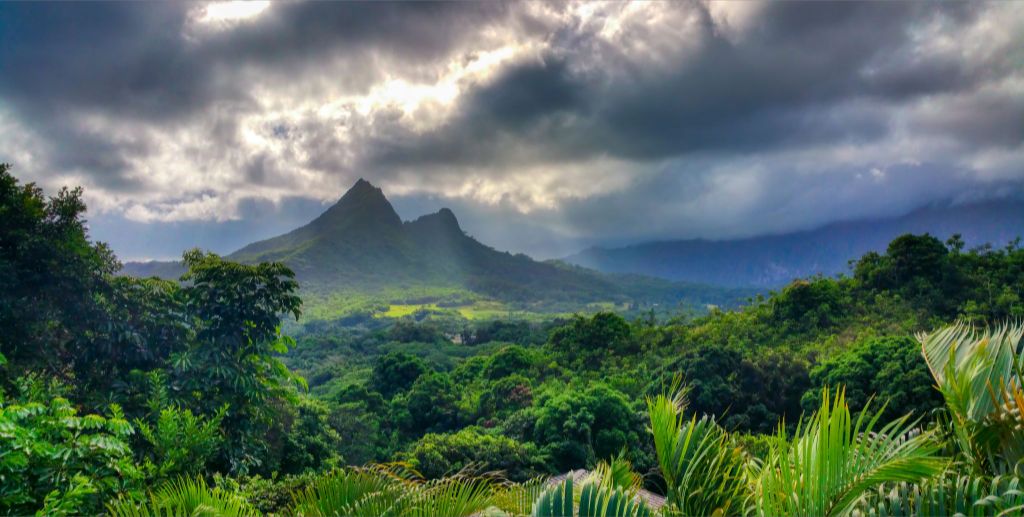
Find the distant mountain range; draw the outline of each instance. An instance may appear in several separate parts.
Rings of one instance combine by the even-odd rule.
[[[1001,247],[1024,233],[1024,201],[1005,200],[974,204],[935,206],[919,209],[901,217],[834,223],[814,230],[733,240],[716,241],[700,239],[652,242],[617,248],[592,248],[565,258],[566,262],[611,273],[635,273],[679,281],[697,282],[721,286],[773,288],[784,285],[793,279],[817,274],[832,275],[848,271],[848,263],[869,251],[883,251],[894,237],[907,233],[930,233],[944,240],[954,234],[961,234],[969,247],[987,244]]]
[[[561,304],[562,308],[602,302],[618,304],[686,303],[694,306],[706,304],[731,305],[745,298],[752,291],[719,289],[634,275],[605,274],[560,262],[538,262],[525,255],[498,251],[477,241],[462,230],[454,213],[447,208],[404,223],[380,190],[361,178],[339,201],[310,223],[283,235],[248,245],[226,257],[244,263],[279,260],[295,270],[305,296],[320,301],[363,295],[428,299],[442,295],[458,297],[462,292],[490,299],[519,304]],[[123,274],[177,278],[183,271],[180,263],[168,262],[125,263]]]

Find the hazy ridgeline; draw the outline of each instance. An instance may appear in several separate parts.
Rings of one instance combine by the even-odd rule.
[[[613,275],[496,252],[464,234],[449,211],[402,223],[377,189],[362,183],[312,224],[224,258],[194,250],[184,254],[180,281],[118,275],[119,265],[111,250],[88,239],[80,190],[66,190],[49,199],[36,187],[19,183],[4,166],[0,179],[0,514],[243,515],[269,512],[312,515],[851,515],[1019,515],[1023,512],[1024,402],[1020,319],[1024,318],[1024,252],[1016,243],[966,250],[957,236],[902,235],[883,252],[860,256],[846,277],[800,279],[732,310],[706,309],[751,293]],[[586,468],[589,474],[550,484],[546,477]],[[314,300],[314,317],[301,318],[305,297]],[[294,339],[280,332],[287,319]]]

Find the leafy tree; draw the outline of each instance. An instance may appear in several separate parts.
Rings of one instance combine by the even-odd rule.
[[[110,407],[109,416],[94,414],[80,415],[70,402],[61,395],[63,390],[56,384],[44,382],[41,377],[29,376],[16,379],[16,397],[8,398],[0,395],[0,506],[6,513],[21,515],[38,512],[43,515],[73,515],[98,513],[103,502],[120,494],[138,493],[142,476],[134,463],[128,441],[133,429],[117,405]]]
[[[488,363],[482,372],[483,377],[487,379],[494,380],[513,374],[528,372],[533,364],[533,359],[529,351],[522,346],[512,345],[504,347],[496,353],[491,356]]]
[[[294,399],[294,386],[302,380],[291,373],[276,355],[286,353],[295,341],[279,333],[280,314],[290,313],[298,319],[301,300],[295,293],[298,287],[292,271],[278,263],[244,265],[226,261],[217,255],[194,250],[185,253],[184,261],[189,271],[181,278],[189,284],[182,288],[183,303],[195,332],[194,342],[185,351],[171,355],[171,392],[181,394],[182,402],[206,415],[214,414],[227,403],[228,410],[223,422],[227,437],[223,458],[228,471],[243,473],[262,464],[268,452],[265,436],[278,414],[272,401],[282,399]]]
[[[543,455],[531,444],[523,444],[504,436],[487,434],[478,428],[469,427],[452,434],[427,434],[412,446],[408,454],[409,460],[414,468],[429,480],[455,473],[466,467],[472,466],[482,471],[502,471],[510,480],[521,481],[532,478],[545,471]]]
[[[337,432],[340,440],[338,451],[346,463],[352,465],[363,465],[375,460],[384,459],[384,455],[378,452],[378,441],[384,439],[379,414],[368,409],[365,404],[349,402],[333,407],[328,421],[331,428]]]
[[[458,410],[457,405],[458,397],[455,387],[447,374],[435,372],[429,372],[423,374],[414,382],[406,396],[406,404],[410,417],[411,431],[421,434],[425,432],[444,432],[455,428],[457,424]]]
[[[890,291],[898,294],[919,308],[927,309],[942,317],[954,317],[958,302],[956,294],[962,282],[961,273],[954,265],[950,252],[942,241],[928,234],[920,235],[907,234],[896,238],[889,245],[884,255],[868,253],[858,261],[854,269],[854,276],[865,288],[876,291]]]
[[[849,300],[840,283],[825,278],[815,278],[810,280],[797,280],[791,283],[772,299],[774,316],[777,324],[789,326],[796,332],[806,332],[830,328],[840,323],[847,311],[845,309],[849,304]]]
[[[420,375],[428,371],[428,367],[418,357],[402,352],[392,352],[380,357],[374,365],[368,387],[380,393],[387,399],[392,398],[396,393],[408,390]]]
[[[576,315],[570,324],[555,329],[550,336],[549,345],[553,350],[567,358],[570,364],[595,368],[607,354],[618,355],[627,354],[639,350],[636,341],[632,339],[630,326],[620,315],[608,312],[600,312],[589,318]]]
[[[105,278],[119,267],[107,245],[89,243],[83,216],[85,209],[81,189],[61,189],[56,196],[46,198],[41,189],[32,183],[21,185],[10,172],[10,165],[0,163],[0,329],[0,350],[17,370],[36,369],[67,379],[76,368],[88,367],[88,361],[82,356],[91,350],[86,338],[101,313],[93,298],[107,290]]]
[[[533,400],[531,382],[525,376],[514,374],[502,378],[489,384],[488,388],[481,394],[478,411],[480,417],[503,416],[510,412],[526,408],[530,406]]]
[[[280,432],[283,444],[280,454],[279,466],[275,471],[285,474],[296,474],[338,466],[342,459],[339,453],[342,445],[342,438],[331,424],[331,411],[325,403],[302,395],[296,405],[290,406],[280,422]]]
[[[812,389],[804,395],[802,404],[808,412],[813,411],[820,403],[820,388],[846,386],[846,398],[850,406],[857,410],[864,407],[872,396],[876,397],[879,404],[886,404],[881,418],[887,422],[911,411],[918,416],[926,415],[943,404],[941,396],[932,386],[931,377],[926,363],[921,356],[920,345],[909,337],[885,337],[868,339],[825,361],[812,370],[810,376]]]
[[[639,444],[642,427],[637,413],[623,394],[601,383],[593,383],[585,390],[567,389],[543,401],[539,410],[534,430],[535,441],[551,455],[553,465],[560,471],[594,464],[598,458],[611,457],[625,447]]]

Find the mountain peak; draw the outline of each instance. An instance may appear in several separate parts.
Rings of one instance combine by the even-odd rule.
[[[339,201],[339,203],[349,198],[354,198],[377,197],[384,198],[382,190],[363,178],[359,178],[353,186],[343,195]]]
[[[438,218],[447,226],[452,226],[456,228],[460,228],[459,223],[453,211],[446,207],[440,209],[434,216]]]
[[[384,195],[382,190],[364,179],[360,178],[339,200],[310,225],[331,230],[353,229],[362,227],[382,225],[396,228],[402,226],[400,218]]]
[[[453,234],[462,235],[462,230],[454,213],[449,208],[442,208],[437,212],[421,216],[411,223],[407,223],[410,227],[436,235],[440,232],[443,234]]]

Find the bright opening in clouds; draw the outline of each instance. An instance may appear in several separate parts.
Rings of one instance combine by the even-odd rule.
[[[16,174],[52,190],[66,183],[85,186],[95,236],[107,240],[126,258],[171,256],[196,243],[222,251],[304,223],[362,176],[383,188],[406,219],[445,205],[456,210],[464,227],[485,242],[546,257],[575,251],[584,244],[692,237],[726,238],[808,228],[839,220],[899,214],[931,203],[1020,196],[1024,182],[1024,2],[933,3],[929,2],[758,3],[750,2],[440,3],[222,2],[208,3],[8,3],[0,7],[0,160],[13,163]],[[195,242],[196,235],[222,235],[227,227],[238,238]]]
[[[235,22],[257,16],[270,6],[270,1],[241,0],[237,1],[215,2],[209,3],[197,9],[199,14],[195,17],[199,23],[216,23]]]

